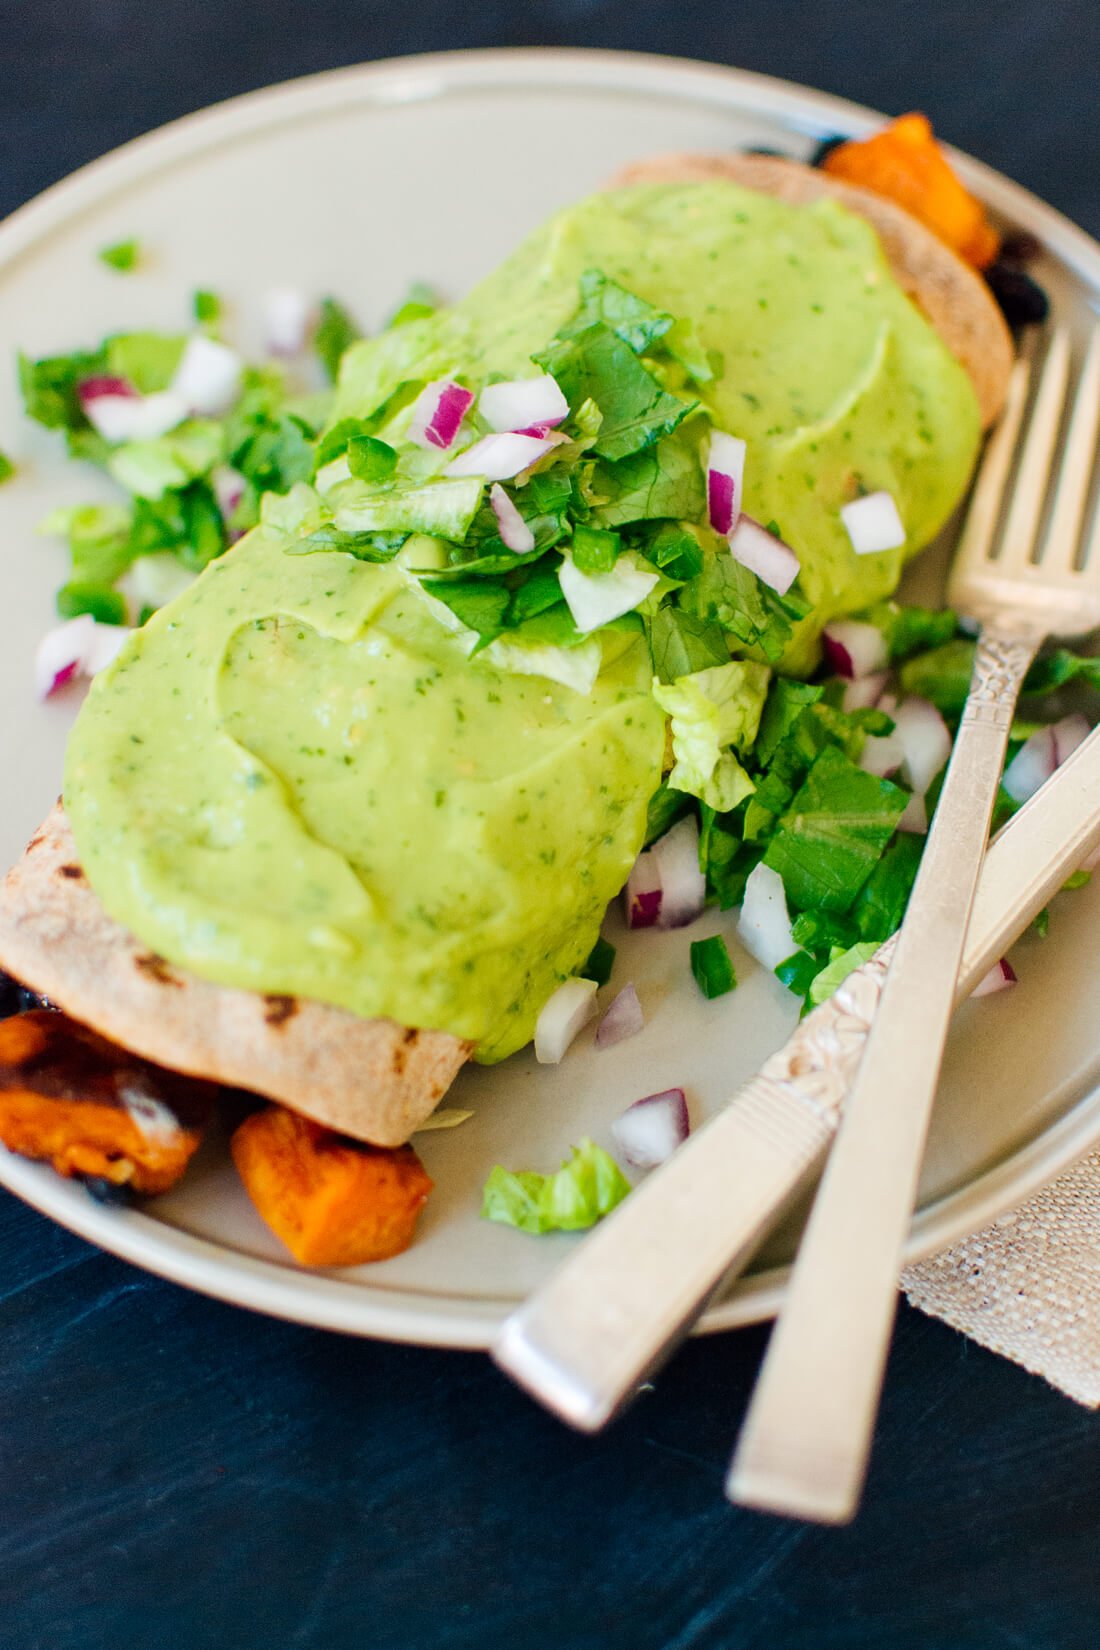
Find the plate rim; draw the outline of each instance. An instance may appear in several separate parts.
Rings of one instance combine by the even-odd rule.
[[[504,48],[417,54],[332,69],[271,84],[189,113],[130,140],[80,167],[13,211],[0,225],[0,271],[31,254],[50,234],[129,186],[227,141],[238,141],[277,124],[361,104],[383,107],[424,102],[461,90],[516,84],[551,89],[644,90],[780,118],[810,139],[841,130],[861,135],[888,117],[853,101],[773,76],[689,58],[582,48]],[[306,1268],[249,1255],[140,1211],[106,1208],[40,1165],[0,1152],[0,1185],[71,1231],[120,1258],[205,1295],[285,1320],[361,1336],[442,1347],[486,1350],[515,1301],[512,1297],[436,1295]],[[1100,1084],[1085,1086],[1063,1115],[963,1185],[920,1208],[914,1219],[904,1256],[907,1266],[949,1246],[1029,1198],[1100,1142]],[[1060,261],[1093,291],[1100,289],[1100,244],[1061,212],[982,162],[950,147],[964,180],[1003,216],[1026,220]],[[785,1265],[740,1280],[729,1297],[707,1310],[695,1333],[719,1332],[773,1316],[780,1306],[791,1270]]]

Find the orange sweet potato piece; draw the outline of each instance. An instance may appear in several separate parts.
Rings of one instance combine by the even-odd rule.
[[[180,1178],[199,1143],[218,1087],[159,1068],[135,1056],[60,1013],[49,1010],[34,1010],[0,1021],[0,1141],[14,1153],[49,1162],[62,1176],[101,1179],[148,1194],[163,1193]]]
[[[420,1211],[434,1185],[411,1146],[384,1149],[357,1142],[281,1106],[274,1105],[252,1114],[235,1130],[231,1142],[232,1156],[247,1192],[263,1219],[303,1266],[343,1267],[390,1258],[409,1246]]]
[[[996,258],[1001,243],[980,202],[969,194],[952,169],[935,138],[929,120],[921,113],[908,113],[866,140],[845,142],[828,153],[821,165],[828,173],[890,199],[914,215],[970,264],[982,270]]]

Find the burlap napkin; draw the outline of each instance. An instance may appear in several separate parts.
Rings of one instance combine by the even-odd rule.
[[[982,1345],[1013,1360],[1083,1405],[1100,1408],[1100,1151],[1084,1159],[1016,1211],[1002,1216],[981,1232],[903,1273],[901,1285],[911,1304],[955,1327]]]

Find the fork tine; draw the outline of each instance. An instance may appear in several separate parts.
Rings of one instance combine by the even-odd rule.
[[[987,559],[999,513],[1009,468],[1016,446],[1025,406],[1030,375],[1030,362],[1020,357],[1013,368],[1001,417],[989,441],[974,487],[966,519],[953,563],[953,576]]]
[[[1047,570],[1069,571],[1074,565],[1096,452],[1097,435],[1100,430],[1100,325],[1094,325],[1080,377],[1049,523],[1036,561]]]
[[[1008,516],[1001,536],[997,564],[1003,570],[1016,570],[1029,563],[1044,499],[1064,403],[1070,360],[1069,333],[1063,326],[1053,332],[1043,366],[1012,492]]]

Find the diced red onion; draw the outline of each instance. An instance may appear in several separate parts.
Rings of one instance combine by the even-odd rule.
[[[754,573],[767,585],[781,595],[786,594],[799,572],[799,562],[794,552],[786,544],[749,516],[742,514],[729,538],[730,549],[734,559]]]
[[[210,482],[220,512],[224,520],[228,520],[237,508],[244,494],[246,483],[244,476],[237,470],[227,465],[218,465],[211,474]]]
[[[879,737],[870,736],[865,739],[859,762],[859,766],[866,772],[879,777],[888,777],[898,771],[905,758],[905,747],[895,733]]]
[[[126,627],[100,624],[90,615],[84,614],[53,628],[42,637],[35,654],[34,668],[36,692],[44,700],[78,676],[91,677],[112,661],[131,633]]]
[[[538,437],[510,432],[493,434],[483,437],[453,459],[447,467],[447,474],[454,476],[480,476],[490,481],[510,480],[532,465],[556,445],[553,435]]]
[[[120,376],[99,375],[84,379],[77,385],[77,396],[82,409],[87,413],[88,403],[106,397],[137,399],[139,393],[130,381]]]
[[[638,1168],[653,1168],[664,1162],[689,1135],[690,1125],[684,1091],[677,1088],[647,1096],[632,1104],[611,1126],[611,1134],[626,1163]]]
[[[170,386],[171,391],[181,398],[189,412],[201,416],[218,417],[227,413],[237,400],[240,391],[244,362],[236,351],[202,333],[196,333],[189,338]]]
[[[564,421],[570,411],[568,401],[554,378],[547,373],[535,377],[498,383],[483,388],[478,401],[479,414],[494,432],[521,432],[538,425],[542,434]]]
[[[988,971],[971,993],[972,998],[978,998],[1001,991],[1017,983],[1017,975],[1008,960],[1003,958]]]
[[[188,413],[187,402],[172,389],[144,396],[129,391],[124,394],[99,394],[83,402],[84,413],[95,430],[107,441],[113,444],[139,440],[153,440],[168,433],[184,421]]]
[[[1025,802],[1051,777],[1057,765],[1056,743],[1053,728],[1048,726],[1038,730],[1028,738],[1007,767],[1002,782],[1007,793],[1017,802]]]
[[[530,552],[535,546],[534,534],[517,507],[500,483],[494,483],[490,489],[489,500],[497,520],[501,539],[507,548],[518,554]]]
[[[1021,803],[1029,799],[1053,773],[1089,735],[1089,724],[1083,715],[1074,712],[1050,726],[1039,729],[1023,745],[1007,768],[1003,780],[1004,788],[1013,799]]]
[[[1081,713],[1074,713],[1063,718],[1053,726],[1056,764],[1060,766],[1078,747],[1089,736],[1090,728],[1087,720]]]
[[[665,930],[683,927],[694,921],[704,908],[706,891],[705,877],[699,865],[699,831],[696,817],[693,813],[681,819],[653,845],[652,851],[660,880],[661,902],[656,924]]]
[[[793,938],[782,879],[775,870],[761,862],[748,877],[738,923],[738,937],[747,950],[768,969],[772,970],[800,949]]]
[[[897,829],[908,834],[926,835],[928,830],[928,819],[926,803],[923,794],[914,792],[910,797],[906,806],[898,821]]]
[[[448,450],[453,444],[474,398],[473,393],[452,380],[439,380],[428,384],[421,393],[414,406],[408,433],[410,439],[422,447]]]
[[[624,890],[624,913],[628,927],[633,929],[654,926],[658,921],[662,900],[661,879],[656,859],[651,849],[642,851],[636,860]]]
[[[610,1047],[638,1033],[643,1029],[644,1019],[641,1007],[634,985],[629,982],[616,996],[603,1018],[597,1030],[595,1040],[597,1048]]]
[[[876,553],[902,547],[906,539],[906,533],[896,504],[891,494],[884,490],[863,496],[841,507],[840,514],[854,551],[860,555]]]
[[[888,676],[887,671],[878,671],[866,676],[858,677],[846,683],[842,698],[842,709],[849,713],[859,709],[880,707]]]
[[[586,634],[636,608],[659,582],[659,574],[639,567],[628,557],[622,555],[611,570],[603,573],[587,574],[580,571],[569,556],[562,560],[558,570],[559,583],[574,622],[579,631]],[[514,437],[491,437],[491,440],[518,439]]]
[[[892,713],[895,724],[894,735],[900,742],[904,750],[903,775],[914,791],[922,796],[949,758],[952,742],[950,733],[940,712],[929,701],[916,697],[908,697]]]
[[[740,515],[743,498],[743,477],[746,449],[745,441],[718,430],[713,430],[710,438],[707,463],[707,492],[709,521],[714,530],[724,536],[730,535]]]
[[[567,980],[551,995],[539,1015],[536,1025],[534,1040],[535,1055],[539,1063],[554,1064],[559,1062],[579,1031],[595,1012],[595,999],[598,988],[596,982],[576,977]]]
[[[304,348],[309,331],[312,312],[310,301],[300,289],[280,288],[268,292],[263,301],[263,323],[267,351],[275,356],[290,357],[298,355]]]
[[[882,670],[887,662],[888,655],[884,636],[877,626],[865,622],[841,619],[830,622],[824,629],[822,638],[826,662],[833,674],[847,679],[863,677]]]

